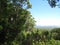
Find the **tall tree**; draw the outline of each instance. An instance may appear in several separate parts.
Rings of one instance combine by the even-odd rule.
[[[24,29],[24,25],[26,21],[28,16],[28,12],[27,9],[31,8],[31,4],[30,4],[29,0],[1,0],[0,3],[0,45],[3,45],[1,44],[6,45],[13,45],[11,44],[14,39],[15,41],[15,39],[19,32],[20,32]]]

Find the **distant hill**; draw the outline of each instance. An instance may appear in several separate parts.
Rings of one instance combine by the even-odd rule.
[[[50,30],[54,28],[60,28],[60,27],[54,26],[35,26],[35,28],[45,29],[49,30],[48,29]]]
[[[34,26],[37,28],[59,28],[56,26]]]

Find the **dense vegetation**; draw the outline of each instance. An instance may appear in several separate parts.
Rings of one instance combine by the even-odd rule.
[[[30,13],[28,9],[31,8],[32,5],[30,4],[29,0],[0,0],[0,45],[60,45],[60,35],[59,37],[60,33],[60,28],[56,28],[51,30],[52,31],[43,30],[35,28],[34,29],[35,24],[35,20],[34,19]]]

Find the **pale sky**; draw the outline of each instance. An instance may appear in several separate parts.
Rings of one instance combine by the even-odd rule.
[[[60,19],[58,18],[43,18],[39,19],[34,19],[37,21],[36,24],[37,26],[41,25],[39,26],[60,26]]]
[[[43,26],[60,26],[60,8],[56,7],[55,8],[51,8],[47,1],[48,0],[30,0],[30,1],[32,5],[32,9],[31,7],[30,11],[32,15],[35,19],[36,21],[36,25]]]

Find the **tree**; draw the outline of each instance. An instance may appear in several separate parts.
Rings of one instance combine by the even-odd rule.
[[[60,6],[60,4],[58,2],[59,2],[60,0],[47,0],[49,4],[53,8],[53,7]],[[58,3],[58,4],[57,4]]]
[[[15,40],[16,36],[17,38],[18,33],[19,33],[24,29],[24,25],[26,21],[28,16],[29,16],[28,13],[27,9],[31,8],[31,4],[30,4],[29,0],[1,0],[0,3],[0,45],[3,45],[1,44],[6,45],[12,45],[12,41]]]
[[[52,38],[56,40],[60,40],[60,35],[59,37],[60,33],[60,28],[55,28],[51,30]]]
[[[32,29],[33,29],[35,25],[35,21],[33,17],[32,18],[32,14],[31,16],[29,12],[28,16],[29,15],[27,18],[25,25],[26,30],[28,31],[32,31]]]

